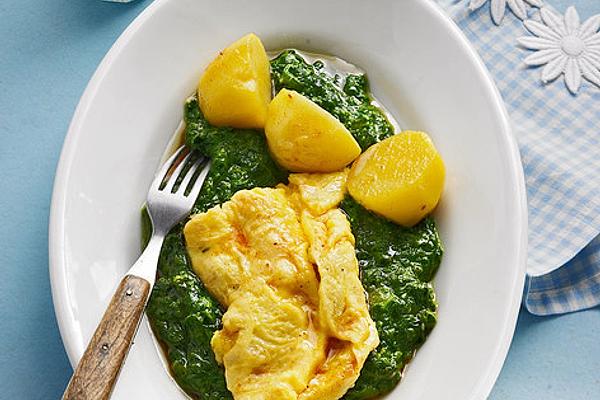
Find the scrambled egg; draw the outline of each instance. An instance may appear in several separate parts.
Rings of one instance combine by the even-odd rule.
[[[224,364],[228,388],[237,400],[338,400],[355,382],[368,355],[379,343],[376,327],[369,315],[364,292],[359,279],[353,237],[346,215],[337,208],[345,193],[347,171],[329,174],[292,174],[289,179],[289,185],[240,191],[229,201],[204,213],[196,215],[185,225],[184,234],[194,270],[208,289],[227,310],[223,318],[223,328],[214,334],[211,344],[218,362]]]

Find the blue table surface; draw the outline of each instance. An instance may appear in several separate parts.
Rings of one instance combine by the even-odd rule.
[[[55,169],[66,130],[76,104],[94,70],[114,41],[124,29],[151,1],[141,0],[127,5],[102,2],[98,0],[26,0],[14,1],[2,0],[0,5],[0,169],[4,172],[0,183],[0,264],[4,275],[0,283],[0,319],[2,328],[0,338],[0,397],[8,399],[51,399],[60,397],[72,371],[63,348],[52,305],[48,273],[47,230],[50,199]],[[564,316],[540,318],[521,311],[513,343],[503,369],[490,399],[600,399],[600,308],[590,310]],[[577,6],[583,19],[600,11],[598,0],[546,0],[561,11],[573,3]]]

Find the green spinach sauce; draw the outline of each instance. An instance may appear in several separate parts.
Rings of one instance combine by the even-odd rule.
[[[380,344],[369,356],[354,387],[343,397],[348,400],[368,399],[392,390],[401,379],[403,368],[412,358],[415,352],[425,341],[428,335],[435,325],[437,307],[433,288],[430,282],[439,266],[443,252],[441,242],[433,218],[427,217],[413,228],[404,228],[371,213],[348,196],[342,203],[341,207],[347,215],[356,241],[356,252],[361,272],[361,280],[368,295],[369,306],[371,315],[376,324],[380,339]]]
[[[343,398],[348,400],[368,399],[391,391],[402,377],[402,371],[435,325],[437,305],[431,281],[440,263],[443,251],[434,220],[429,216],[413,228],[403,228],[373,214],[348,197],[341,204],[349,219],[356,241],[356,252],[361,270],[361,279],[368,296],[371,316],[376,323],[381,343],[369,356],[354,387]],[[216,363],[210,344],[213,333],[220,328],[223,311],[191,269],[182,234],[183,224],[178,224],[168,235],[163,246],[158,266],[158,279],[149,302],[147,312],[153,329],[165,348],[174,378],[186,392],[198,399],[232,399],[226,387],[223,368]],[[186,144],[211,158],[211,169],[192,212],[202,212],[229,199],[239,190],[257,187],[270,187],[287,180],[287,173],[277,166],[271,158],[263,135],[257,131],[212,127],[203,117],[195,97],[185,104]],[[383,113],[372,104],[365,75],[331,76],[323,71],[323,63],[308,64],[296,51],[287,50],[271,61],[275,89],[287,88],[303,94],[337,117],[355,137],[363,149],[393,134],[393,129]],[[149,231],[149,221],[144,214],[143,225],[146,237]]]

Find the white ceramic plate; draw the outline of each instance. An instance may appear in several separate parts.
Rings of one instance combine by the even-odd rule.
[[[70,362],[76,364],[120,278],[140,253],[139,209],[165,146],[181,119],[184,99],[193,91],[203,68],[220,49],[249,31],[256,32],[270,49],[292,47],[339,56],[368,71],[374,93],[405,127],[429,131],[447,164],[447,186],[437,216],[447,251],[435,282],[439,303],[439,323],[406,372],[405,379],[388,398],[418,400],[485,399],[500,370],[513,333],[524,278],[526,237],[525,192],[519,156],[501,100],[483,65],[457,28],[431,2],[420,0],[337,0],[333,1],[261,0],[157,0],[135,20],[107,54],[85,91],[69,129],[56,176],[50,223],[50,273],[57,318]],[[184,398],[164,369],[147,325],[143,323],[112,398],[176,399]]]

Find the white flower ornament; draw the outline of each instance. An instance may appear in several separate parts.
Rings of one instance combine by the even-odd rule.
[[[540,8],[541,22],[529,20],[524,21],[524,25],[534,36],[521,37],[517,39],[519,44],[530,50],[536,50],[534,53],[525,58],[524,62],[530,66],[538,66],[545,65],[541,74],[541,80],[545,83],[552,81],[564,74],[565,83],[570,92],[574,94],[578,92],[583,77],[600,87],[600,25],[600,14],[591,17],[582,24],[575,8],[570,6],[566,11],[564,18],[547,8]]]
[[[507,5],[518,18],[522,20],[527,17],[527,7],[525,2],[536,7],[542,7],[543,3],[542,0],[490,0],[490,7],[492,18],[495,24],[499,25],[504,17],[505,11]],[[472,11],[476,10],[483,6],[488,0],[471,0],[468,8]]]

